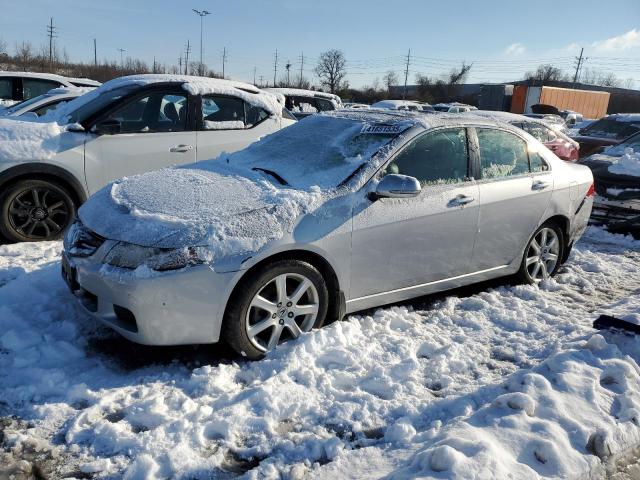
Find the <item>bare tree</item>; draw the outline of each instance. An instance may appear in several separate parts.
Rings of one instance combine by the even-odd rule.
[[[331,93],[335,93],[338,90],[343,87],[343,81],[346,75],[346,60],[342,51],[337,49],[334,49],[321,53],[318,63],[314,70],[319,79],[321,84],[329,89]]]
[[[616,76],[613,72],[605,72],[601,70],[588,68],[584,70],[584,71],[581,77],[581,81],[586,84],[602,86],[613,87],[618,87],[622,84],[622,80]]]
[[[432,80],[426,75],[424,75],[417,73],[415,79],[417,86],[417,95],[419,100],[424,101],[431,101],[432,97],[430,93],[430,88],[432,85]]]
[[[384,75],[383,80],[384,83],[387,89],[388,94],[391,95],[391,87],[397,85],[398,85],[399,79],[398,81],[398,76],[395,72],[390,70]]]
[[[566,80],[567,76],[563,72],[562,70],[550,64],[544,64],[538,66],[535,72],[527,72],[525,76],[526,79],[534,81],[543,84],[547,83],[551,81],[559,81]]]
[[[23,42],[20,44],[16,44],[15,49],[15,54],[16,60],[20,68],[26,70],[28,66],[33,59],[33,48],[30,42]]]
[[[4,38],[0,37],[0,58],[2,58],[8,56],[7,45],[7,43],[2,39]]]

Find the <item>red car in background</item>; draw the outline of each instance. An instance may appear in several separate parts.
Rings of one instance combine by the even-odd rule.
[[[486,118],[490,118],[508,123],[524,130],[542,143],[553,152],[562,160],[574,162],[578,160],[579,156],[579,143],[568,136],[553,124],[547,123],[546,121],[508,112],[494,111],[483,111],[479,110],[471,113]]]

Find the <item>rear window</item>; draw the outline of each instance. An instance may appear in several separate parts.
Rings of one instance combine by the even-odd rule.
[[[48,80],[41,79],[23,78],[23,99],[30,99],[43,94],[54,88],[57,88],[62,86],[59,82]]]
[[[581,131],[581,133],[590,136],[600,137],[621,140],[626,138],[640,131],[640,118],[634,121],[625,121],[621,119],[613,118],[604,118],[593,123]]]

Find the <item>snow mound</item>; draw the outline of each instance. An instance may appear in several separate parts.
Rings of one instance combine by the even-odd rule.
[[[608,171],[615,174],[640,177],[640,152],[636,153],[632,148],[626,148],[624,153],[617,162],[613,163],[608,167]]]
[[[54,122],[40,122],[35,120],[13,119],[0,118],[0,160],[7,161],[44,160],[52,158],[60,149],[60,135],[66,130]]]

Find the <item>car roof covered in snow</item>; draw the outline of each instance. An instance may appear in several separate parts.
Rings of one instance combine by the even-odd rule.
[[[142,86],[154,84],[171,83],[182,84],[183,89],[193,95],[205,95],[210,94],[231,95],[239,97],[251,104],[263,108],[272,114],[278,116],[282,116],[282,106],[275,95],[260,89],[248,83],[231,80],[194,76],[163,74],[142,74],[122,77],[106,82],[92,93],[99,95],[103,92],[129,85],[138,85]]]
[[[511,123],[512,122],[525,122],[540,124],[548,127],[550,125],[546,122],[539,118],[533,117],[528,117],[524,115],[508,112],[500,111],[478,110],[474,110],[468,114],[476,115],[485,118],[490,118],[499,121]]]
[[[263,89],[266,91],[275,93],[279,93],[286,96],[296,96],[317,97],[326,98],[337,102],[342,103],[341,98],[337,95],[320,91],[309,90],[303,89],[289,88],[273,87]]]
[[[423,106],[419,102],[408,100],[398,100],[390,99],[388,100],[383,100],[372,104],[371,107],[372,108],[395,109],[402,106],[414,105],[417,106]]]
[[[370,108],[372,109],[346,109],[327,112],[323,112],[322,115],[347,119],[373,125],[404,125],[406,131],[406,126],[419,127],[425,129],[444,126],[459,126],[472,124],[482,126],[498,126],[505,127],[519,131],[520,129],[515,128],[504,120],[497,118],[479,116],[475,115],[476,111],[452,114],[453,113],[445,113],[434,115],[419,111],[396,110],[388,109]]]

